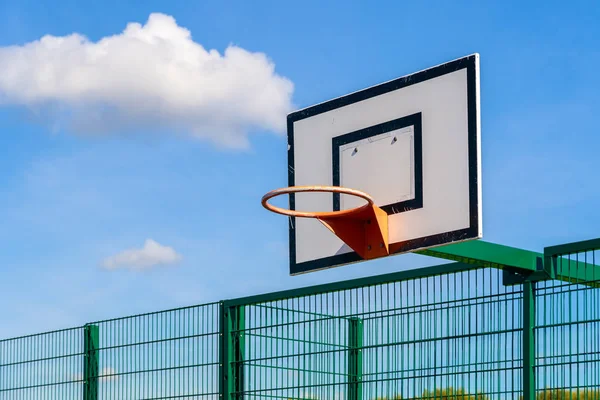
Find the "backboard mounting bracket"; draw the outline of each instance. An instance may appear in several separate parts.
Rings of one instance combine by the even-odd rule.
[[[580,260],[573,260],[563,259],[565,267],[562,262],[558,262],[563,253],[552,247],[544,249],[544,254],[540,253],[479,240],[457,243],[412,252],[414,253],[484,267],[491,267],[503,270],[503,285],[508,286],[521,284],[527,281],[541,281],[555,279],[567,282],[575,282],[594,287],[600,287],[600,283],[594,281],[590,278],[590,274],[597,270],[600,266]]]
[[[388,218],[387,213],[373,203],[353,215],[342,217],[333,216],[316,218],[359,255],[362,259],[367,260],[373,259],[389,255]]]

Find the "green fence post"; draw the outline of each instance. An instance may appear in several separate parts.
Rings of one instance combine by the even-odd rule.
[[[98,400],[98,388],[99,362],[98,358],[99,340],[99,329],[97,325],[86,325],[84,328],[84,379],[83,396],[84,400]]]
[[[222,399],[229,399],[227,392],[227,384],[228,378],[227,374],[228,370],[228,347],[229,339],[228,341],[229,333],[224,302],[220,302],[219,309],[219,397]]]
[[[525,281],[523,284],[523,389],[524,393],[523,400],[535,400],[536,381],[535,378],[535,282]]]
[[[349,349],[348,358],[348,365],[347,369],[348,373],[348,400],[358,400],[362,399],[362,373],[363,369],[362,358],[363,334],[363,321],[358,318],[354,317],[349,319],[348,334],[348,345]]]
[[[239,399],[243,399],[244,383],[243,365],[245,345],[244,335],[245,323],[244,305],[230,306],[224,301],[221,307],[222,336],[221,349],[221,371],[220,375],[221,381],[221,397],[227,400]]]

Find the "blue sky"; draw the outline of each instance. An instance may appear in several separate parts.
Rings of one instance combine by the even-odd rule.
[[[281,105],[245,135],[231,136],[242,148],[184,134],[187,125],[169,125],[173,114],[157,117],[158,128],[149,134],[141,121],[110,120],[115,132],[103,132],[83,109],[33,107],[0,85],[0,211],[2,251],[0,255],[0,338],[83,324],[94,320],[436,264],[437,260],[414,256],[403,256],[296,277],[288,277],[286,220],[262,210],[259,199],[267,190],[287,185],[285,134],[269,132],[287,101],[279,99]],[[22,1],[0,0],[0,49],[25,45],[46,35],[63,36],[77,32],[93,42],[122,33],[128,23],[145,24],[152,13],[163,13],[191,32],[193,42],[222,53],[231,44],[251,53],[265,53],[274,65],[274,74],[293,83],[290,104],[297,109],[475,52],[481,55],[483,199],[484,240],[536,250],[550,244],[599,237],[598,133],[599,117],[600,7],[595,1],[522,6],[519,2],[377,2],[299,2],[128,2]],[[148,238],[173,249],[182,258],[178,263],[134,270],[102,268],[103,260],[127,249],[142,247]],[[86,123],[73,130],[62,119],[81,111]],[[249,121],[224,113],[228,129]],[[11,66],[6,52],[0,52],[0,71]]]

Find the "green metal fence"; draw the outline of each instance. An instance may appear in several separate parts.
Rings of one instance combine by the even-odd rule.
[[[548,248],[540,256],[504,250],[496,253],[510,261],[511,253],[518,256],[510,266],[493,261],[493,266],[460,262],[336,283],[91,323],[83,327],[0,341],[0,400],[35,399],[338,399],[447,399],[451,400],[538,399],[600,400],[600,239]],[[525,259],[539,264],[526,272],[512,267]]]
[[[536,317],[535,321],[536,389],[538,393],[553,391],[555,397],[563,395],[565,390],[577,392],[586,399],[600,400],[600,267],[597,266],[600,261],[600,241],[596,240],[548,248],[545,255],[551,258],[556,269],[570,271],[569,275],[576,275],[571,271],[578,270],[579,279],[573,282],[555,281],[557,280],[535,282]]]
[[[55,399],[83,399],[84,328],[74,328],[4,340],[0,340],[0,399],[4,400]]]
[[[98,322],[86,326],[94,335],[94,355],[97,361],[92,359],[92,373],[88,376],[89,383],[98,388],[90,390],[89,399],[196,399],[217,398],[220,390],[219,382],[220,307],[218,303],[203,305]]]
[[[460,263],[413,272],[409,272],[380,277],[349,282],[341,289],[289,298],[287,292],[263,302],[258,298],[241,299],[232,303],[246,317],[231,333],[236,341],[241,341],[244,359],[234,358],[232,371],[242,374],[242,384],[231,391],[232,398],[315,399],[402,399],[433,396],[442,389],[461,388],[470,393],[483,393],[492,398],[516,397],[522,392],[522,329],[521,322],[522,292],[519,286],[502,286],[502,271],[489,268],[481,269]]]

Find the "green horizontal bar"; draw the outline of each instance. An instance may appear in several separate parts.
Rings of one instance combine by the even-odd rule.
[[[30,385],[18,387],[9,387],[4,389],[0,389],[0,393],[19,391],[44,388],[59,386],[71,385],[75,386],[79,383],[83,382],[83,380],[66,380],[68,381],[63,381],[51,383],[38,384],[34,385]]]
[[[467,366],[468,370],[462,371],[438,372],[435,367],[427,368],[423,368],[424,371],[436,370],[437,371],[413,376],[415,375],[392,377],[382,377],[382,375],[389,375],[385,372],[381,372],[378,374],[372,374],[376,376],[369,379],[363,379],[363,384],[374,383],[381,383],[389,381],[417,380],[426,380],[432,378],[438,378],[455,376],[460,375],[486,374],[496,372],[502,372],[520,370],[522,367],[491,367],[480,369],[474,369],[482,364],[473,364]],[[450,399],[456,397],[462,400],[475,399],[475,395],[457,394],[453,395],[435,395],[423,397],[419,395],[418,400],[431,399],[439,399],[437,400]],[[485,394],[490,395],[495,392],[490,391],[486,391]],[[491,362],[490,362],[487,364],[496,364]],[[482,400],[486,398],[487,397],[483,397]]]
[[[409,280],[434,276],[477,269],[479,266],[457,262],[453,263],[442,264],[434,266],[385,274],[362,278],[294,289],[251,296],[233,299],[225,301],[227,306],[250,305],[281,300],[284,300],[306,296],[340,291]]]
[[[364,373],[363,376],[374,376],[397,375],[405,375],[426,372],[434,369],[438,371],[438,374],[461,374],[464,369],[478,366],[506,364],[517,364],[514,366],[496,367],[499,368],[513,370],[521,369],[521,360],[508,359],[506,360],[480,361],[476,364],[470,363],[458,364],[446,366],[433,366],[417,368],[409,368],[398,370],[392,370],[380,371],[368,373]],[[457,370],[453,371],[442,372],[445,370]]]
[[[37,337],[51,335],[61,333],[73,332],[75,331],[82,330],[85,328],[82,326],[78,327],[75,327],[55,330],[39,333],[20,336],[9,338],[4,339],[0,339],[0,344],[5,344],[8,342],[34,338]]]
[[[246,337],[253,337],[267,339],[271,339],[275,342],[278,341],[293,342],[305,344],[312,344],[321,346],[338,347],[343,349],[348,347],[348,346],[341,344],[323,342],[306,340],[287,337],[267,335],[256,334],[252,333],[245,333]],[[241,332],[249,332],[249,330],[241,330]]]
[[[589,251],[600,250],[600,238],[576,242],[546,247],[544,248],[544,254],[548,256],[559,256]]]
[[[206,333],[191,335],[171,337],[170,338],[142,341],[124,344],[101,347],[97,348],[97,351],[103,351],[135,347],[148,346],[146,345],[155,344],[168,342],[179,341],[183,341],[191,339],[208,337],[211,336],[218,336],[220,332],[209,332],[211,333]]]
[[[269,310],[279,311],[287,313],[293,313],[313,316],[322,317],[331,317],[331,315],[327,314],[311,312],[307,311],[291,309],[292,308],[287,308],[271,306],[266,305],[262,304],[259,304],[255,306],[258,308]]]
[[[556,263],[556,279],[570,283],[580,284],[596,288],[600,288],[600,266],[579,261],[567,260],[561,258],[560,259],[552,261]],[[568,265],[565,265],[565,261]]]
[[[600,351],[594,351],[590,352],[577,352],[565,354],[552,355],[546,356],[537,356],[536,359],[538,360],[542,360],[543,362],[547,362],[544,360],[550,359],[569,358],[573,357],[574,358],[586,356],[589,356],[600,355]],[[553,362],[548,360],[549,364],[543,364],[546,366],[554,365],[549,363]]]
[[[571,283],[575,283],[582,284],[596,288],[600,287],[600,266],[593,264],[597,261],[592,257],[586,257],[588,251],[600,250],[600,238],[570,243],[560,245],[545,247],[544,249],[545,263],[550,265],[558,279]],[[561,256],[569,256],[573,258],[565,258]]]
[[[216,306],[220,304],[220,302],[212,302],[199,305],[194,305],[175,308],[138,314],[123,317],[119,317],[90,322],[89,324],[94,324],[98,325],[107,323],[133,319],[144,317],[155,316],[161,314],[165,314],[197,308],[198,309],[205,308],[209,308],[212,306]],[[77,329],[76,327],[72,329]]]
[[[532,280],[541,280],[556,279],[567,282],[585,284],[594,287],[600,287],[600,266],[587,262],[556,257],[556,255],[569,254],[600,248],[600,238],[586,241],[544,248],[544,254],[536,252],[478,240],[452,244],[419,251],[415,253],[479,266],[510,270],[518,270],[526,272]]]
[[[219,362],[213,362],[209,363],[203,363],[184,365],[157,368],[149,369],[138,369],[140,370],[122,372],[109,374],[98,374],[92,378],[102,378],[117,377],[121,376],[149,374],[159,372],[171,371],[175,371],[185,369],[202,368],[211,367],[215,367],[219,365]]]
[[[536,330],[549,329],[561,327],[575,326],[579,325],[590,324],[595,324],[600,323],[600,317],[595,319],[583,320],[579,320],[567,322],[557,323],[538,325],[535,328]]]
[[[28,360],[18,361],[4,364],[0,364],[0,367],[14,367],[12,366],[31,364],[40,363],[49,361],[53,361],[61,359],[63,360],[69,358],[76,358],[84,355],[86,353],[82,352],[80,353],[76,353],[57,356],[46,357]]]
[[[538,271],[542,269],[543,265],[542,260],[543,255],[539,253],[518,248],[515,248],[479,240],[475,240],[436,247],[429,249],[417,251],[415,253],[479,266],[484,267],[491,267],[500,269],[511,268],[516,268],[531,271]]]
[[[293,371],[305,373],[313,373],[317,374],[326,375],[340,376],[345,377],[347,373],[340,372],[336,372],[316,370],[311,370],[299,368],[279,366],[277,365],[273,365],[257,364],[249,362],[243,362],[244,366],[249,367],[249,366],[257,368],[265,369],[270,370],[278,370]]]

